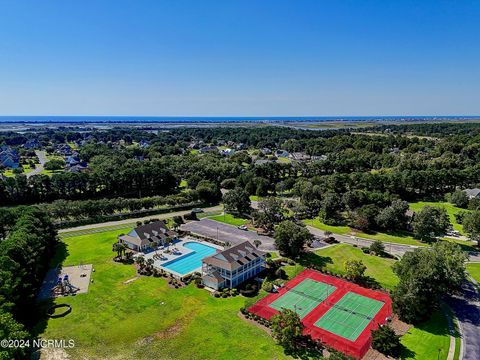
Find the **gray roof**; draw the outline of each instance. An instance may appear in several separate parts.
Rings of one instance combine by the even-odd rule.
[[[464,191],[468,197],[477,197],[480,193],[480,189],[478,188],[475,188],[471,189],[465,189]]]
[[[244,242],[239,244],[232,247],[226,249],[214,255],[207,257],[203,259],[203,263],[232,271],[256,259],[256,258],[264,256],[266,253],[255,248],[248,240]]]
[[[174,237],[177,235],[176,232],[168,230],[163,221],[156,221],[151,223],[140,226],[130,231],[127,235],[123,235],[119,236],[119,239],[139,246],[148,245],[152,244],[153,242],[158,243],[162,242],[168,237]]]

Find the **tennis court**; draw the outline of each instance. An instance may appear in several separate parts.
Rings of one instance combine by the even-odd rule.
[[[283,309],[289,309],[295,311],[300,317],[302,319],[336,290],[335,286],[307,278],[292,288],[288,289],[288,291],[269,305],[271,307],[276,310],[280,311]]]
[[[384,302],[363,296],[352,292],[348,292],[325,313],[314,325],[318,327],[333,333],[354,342],[358,337],[374,318],[375,316],[383,306]]]

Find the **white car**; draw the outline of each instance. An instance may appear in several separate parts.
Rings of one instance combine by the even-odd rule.
[[[238,229],[243,230],[248,230],[247,226],[245,225],[241,225],[237,227]]]

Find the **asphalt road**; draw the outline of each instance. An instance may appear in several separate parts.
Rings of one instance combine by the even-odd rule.
[[[478,360],[480,356],[480,297],[474,286],[471,282],[465,282],[459,295],[450,297],[447,299],[447,303],[451,308],[458,320],[460,329],[459,329],[462,336],[462,350],[463,355],[460,359],[467,360]]]
[[[44,170],[44,166],[47,161],[46,153],[45,151],[35,150],[35,154],[36,154],[39,160],[39,164],[31,171],[27,173],[26,174],[27,178],[32,176],[35,175],[39,174]]]
[[[371,245],[374,241],[374,240],[356,237],[354,238],[348,235],[332,234],[339,242],[358,246],[367,247]],[[406,245],[391,243],[385,243],[385,251],[393,255],[403,256],[407,251],[411,251],[419,246]],[[315,236],[320,237],[324,237],[324,231],[318,229],[314,227],[307,226],[308,230]]]
[[[419,248],[419,246],[409,245],[405,245],[387,242],[384,242],[385,246],[385,251],[395,256],[403,256],[407,251],[412,251],[416,248]],[[354,238],[348,235],[332,234],[339,242],[354,245],[367,247],[371,245],[374,241],[374,240],[356,237]],[[480,262],[480,252],[468,252],[469,259],[468,260],[472,262]],[[318,237],[324,237],[324,231],[318,229],[314,227],[307,226],[308,230],[314,235]]]

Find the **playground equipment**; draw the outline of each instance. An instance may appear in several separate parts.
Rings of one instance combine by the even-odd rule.
[[[52,290],[56,296],[63,296],[74,295],[77,291],[81,290],[79,288],[71,284],[69,280],[69,276],[66,274],[62,277],[58,277],[57,283],[56,285]]]

